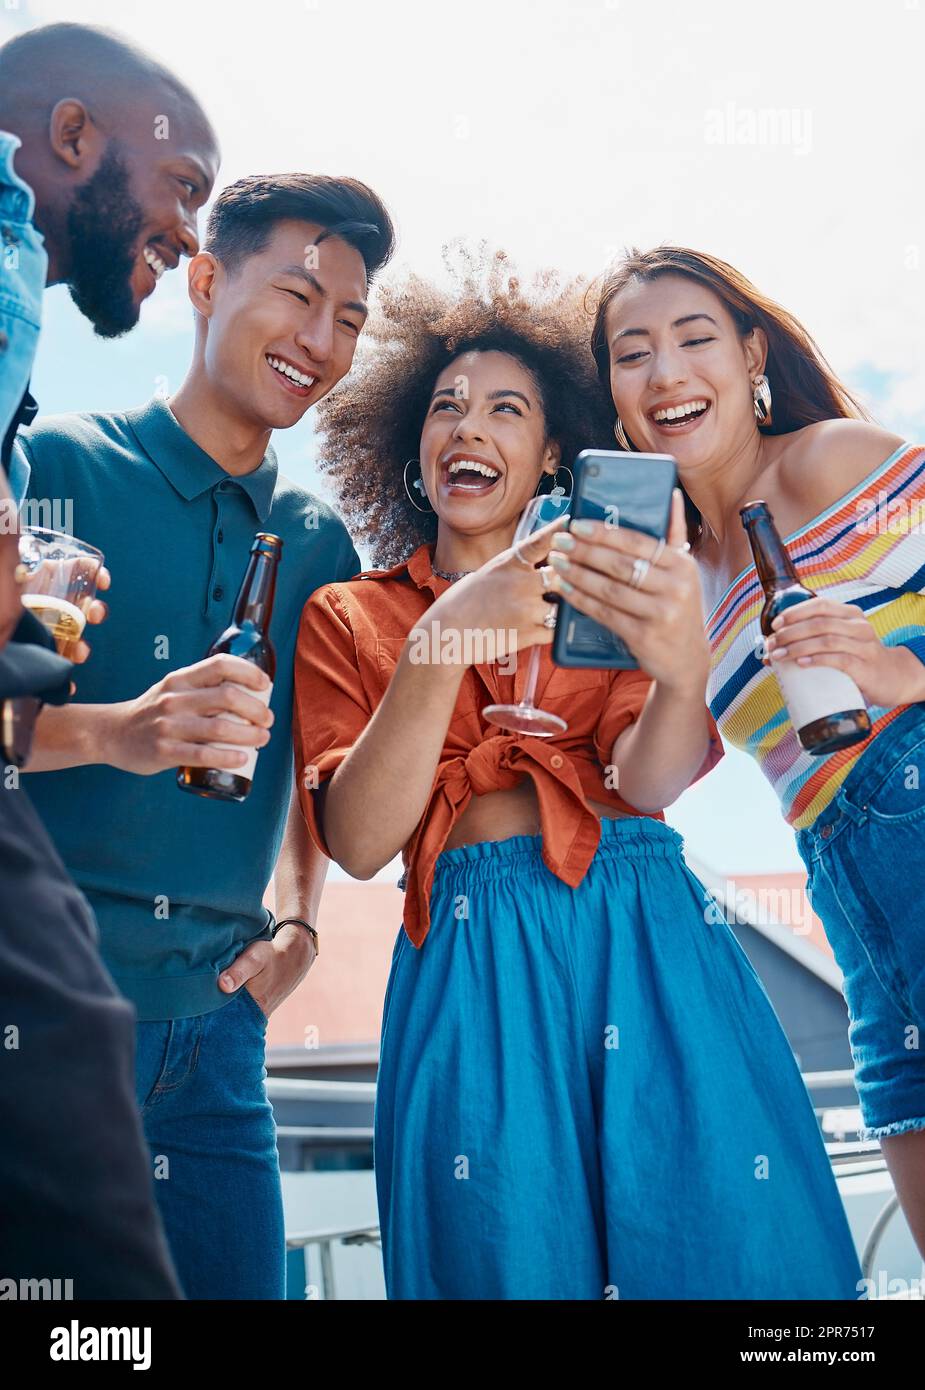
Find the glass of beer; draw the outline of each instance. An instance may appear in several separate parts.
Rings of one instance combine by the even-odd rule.
[[[73,658],[84,629],[88,610],[95,597],[97,576],[105,558],[99,550],[70,535],[42,528],[24,527],[19,542],[21,572],[25,571],[20,590],[22,602],[53,636],[58,653],[69,660]]]

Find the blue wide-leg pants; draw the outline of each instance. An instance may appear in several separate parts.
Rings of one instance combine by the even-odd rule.
[[[375,1159],[387,1292],[394,1299],[856,1299],[862,1274],[805,1085],[764,988],[713,901],[684,863],[679,834],[651,818],[603,819],[600,848],[580,887],[571,890],[541,862],[541,837],[521,836],[452,849],[439,856],[431,899],[432,925],[420,950],[399,932],[385,1002],[375,1121]]]

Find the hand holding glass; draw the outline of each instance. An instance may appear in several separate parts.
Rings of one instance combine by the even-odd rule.
[[[60,655],[70,660],[74,659],[96,591],[97,580],[104,557],[100,551],[70,535],[41,528],[25,527],[22,532],[19,543],[22,604],[50,631]]]
[[[522,700],[516,705],[490,705],[483,708],[482,713],[487,720],[510,732],[517,732],[539,737],[550,737],[567,730],[568,724],[557,715],[537,708],[534,702],[542,647],[534,645],[531,649]],[[531,498],[523,512],[516,530],[513,543],[515,547],[537,530],[568,515],[570,498],[562,493],[555,492]]]

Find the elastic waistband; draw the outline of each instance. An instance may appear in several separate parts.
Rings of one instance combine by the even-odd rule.
[[[815,836],[823,827],[839,819],[845,800],[858,807],[864,806],[899,760],[925,738],[925,703],[917,703],[909,706],[883,729],[865,750],[832,799],[812,824],[798,833],[798,838],[810,834]]]
[[[602,817],[600,840],[595,857],[631,859],[649,857],[680,858],[684,842],[678,832],[663,822],[650,817]],[[484,841],[442,851],[435,862],[434,887],[442,876],[453,873],[463,866],[489,868],[499,866],[506,872],[515,872],[518,865],[542,863],[542,834],[512,836],[499,841]]]

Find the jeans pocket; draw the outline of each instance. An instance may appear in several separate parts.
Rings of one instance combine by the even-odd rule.
[[[164,1088],[161,1084],[166,1070],[169,1047],[173,1026],[170,1021],[141,1021],[136,1024],[135,1059],[136,1101],[140,1111],[144,1111]]]
[[[907,983],[901,966],[895,938],[892,913],[886,907],[889,897],[890,869],[885,856],[878,853],[869,826],[859,828],[844,845],[842,854],[828,856],[819,863],[825,874],[819,885],[830,911],[822,920],[839,964],[843,970],[837,938],[839,918],[842,930],[848,932],[883,990],[901,1013],[907,1010]],[[878,866],[872,882],[870,873],[860,871],[860,865]]]
[[[864,808],[875,821],[896,824],[916,821],[925,818],[925,734],[920,741],[900,755],[866,802]]]
[[[261,1008],[245,984],[240,988],[239,995],[243,996],[252,1013],[255,1014],[263,1030],[268,1026],[269,1019],[267,1014]]]
[[[812,913],[821,920],[821,910],[816,904],[815,897],[817,885],[818,859],[814,858],[810,861],[807,873],[807,878],[804,888],[805,898]]]

